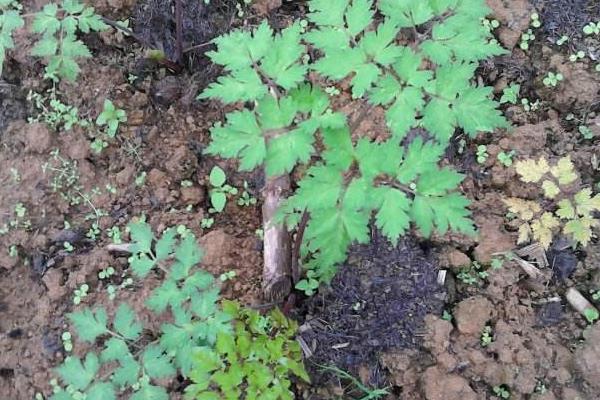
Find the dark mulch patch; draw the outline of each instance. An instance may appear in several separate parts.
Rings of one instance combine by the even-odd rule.
[[[544,32],[551,40],[555,41],[563,35],[567,35],[571,38],[581,38],[583,34],[582,30],[584,26],[590,22],[597,22],[600,18],[600,2],[597,0],[533,0],[532,3],[539,9],[542,22],[541,28]]]
[[[306,301],[306,326],[311,327],[301,335],[314,352],[308,363],[315,384],[324,384],[329,378],[328,374],[321,372],[318,365],[334,365],[355,375],[360,366],[369,367],[371,384],[378,387],[386,381],[381,374],[376,355],[393,348],[417,348],[420,343],[425,315],[429,313],[441,314],[445,296],[445,289],[437,284],[437,268],[432,258],[421,249],[413,238],[403,238],[396,248],[379,234],[375,234],[370,245],[356,246],[352,249],[347,263],[334,278],[329,288]]]

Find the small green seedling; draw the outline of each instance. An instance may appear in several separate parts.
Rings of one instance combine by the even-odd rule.
[[[147,173],[144,171],[142,171],[135,179],[135,185],[138,187],[142,187],[144,184],[146,179]]]
[[[64,350],[67,352],[71,352],[73,348],[72,340],[72,336],[70,332],[66,331],[62,333],[61,337],[63,345]]]
[[[516,153],[513,149],[509,152],[503,152],[505,151],[500,152],[497,156],[498,161],[503,165],[506,167],[510,167],[513,163],[513,157],[514,157]]]
[[[257,199],[251,196],[249,192],[248,191],[248,185],[247,181],[244,181],[243,186],[243,190],[240,197],[237,202],[238,206],[245,206],[247,207],[251,205],[255,205],[257,203]]]
[[[108,147],[108,142],[105,141],[99,138],[95,138],[91,143],[90,146],[92,150],[95,154],[100,154],[104,149]]]
[[[477,163],[481,164],[485,163],[489,155],[487,152],[487,146],[485,145],[479,145],[477,148],[477,154],[476,152],[477,159]]]
[[[520,85],[518,84],[514,84],[514,83],[504,88],[503,93],[501,97],[500,102],[502,104],[506,103],[517,104],[517,101],[520,90]]]
[[[523,98],[522,100],[521,98],[521,104],[522,104],[525,111],[528,112],[532,111],[536,111],[540,108],[541,104],[539,100],[539,99],[532,103],[527,98]]]
[[[482,21],[483,26],[490,32],[491,32],[499,27],[500,25],[499,21],[498,21],[494,19],[490,20],[486,18],[483,18]]]
[[[544,381],[540,380],[538,381],[537,382],[534,391],[536,393],[541,394],[545,394],[548,390],[546,385]]]
[[[9,248],[9,249],[8,253],[11,258],[15,258],[18,257],[18,249],[16,245],[11,245]]]
[[[453,317],[451,313],[447,310],[443,310],[443,312],[441,318],[442,319],[446,321],[452,321]]]
[[[184,180],[180,182],[180,186],[184,188],[188,188],[193,186],[193,182],[189,180]]]
[[[593,139],[594,135],[593,131],[587,126],[584,125],[580,125],[578,128],[579,133],[583,136],[583,138],[588,140]]]
[[[316,273],[312,270],[307,270],[306,274],[306,278],[301,280],[296,286],[296,289],[303,291],[307,296],[311,296],[315,293],[319,286],[319,281],[315,277]]]
[[[494,386],[492,389],[494,395],[501,399],[509,399],[511,395],[509,389],[504,385],[497,385],[499,386]]]
[[[123,123],[127,121],[126,111],[116,108],[112,101],[108,99],[105,99],[102,111],[96,120],[96,124],[99,126],[107,125],[107,131],[106,133],[109,137],[114,138],[117,132],[120,123]]]
[[[101,232],[100,228],[98,223],[93,223],[92,225],[86,234],[87,237],[92,240],[96,240],[97,237]]]
[[[556,87],[560,81],[564,79],[563,75],[560,73],[555,73],[550,71],[547,75],[543,80],[543,84],[547,87]]]
[[[115,244],[120,244],[122,243],[121,232],[119,227],[117,226],[113,226],[107,230],[107,236],[113,240],[111,241]]]
[[[224,210],[227,200],[227,194],[236,195],[237,193],[237,189],[225,183],[226,181],[226,174],[219,166],[213,167],[209,176],[209,181],[212,187],[210,191],[210,199],[212,206],[208,211],[212,213],[218,213]]]
[[[89,285],[84,283],[80,287],[80,288],[75,290],[74,292],[73,303],[76,305],[80,304],[84,298],[88,296]]]
[[[541,27],[541,22],[539,18],[539,14],[537,13],[533,13],[531,16],[531,26],[535,28],[537,28]]]
[[[523,50],[528,50],[529,48],[529,43],[535,40],[535,36],[532,30],[528,28],[527,32],[521,34],[520,48]]]
[[[596,308],[592,307],[589,307],[585,309],[583,313],[585,318],[589,324],[592,324],[600,318],[600,314]]]
[[[576,53],[569,56],[569,60],[572,62],[575,62],[585,57],[585,52],[581,50]]]
[[[600,301],[600,289],[599,289],[595,291],[590,291],[592,300],[596,301]]]
[[[473,285],[477,284],[481,280],[485,280],[489,275],[485,268],[481,264],[474,260],[471,265],[461,269],[457,276],[458,279],[465,284],[469,285]]]
[[[234,279],[237,275],[236,271],[232,270],[221,274],[219,278],[221,282],[225,282]]]
[[[70,242],[66,241],[63,243],[63,247],[65,251],[70,253],[74,251],[74,247]]]
[[[483,328],[480,339],[480,343],[482,347],[486,347],[490,345],[493,341],[493,334],[491,326],[487,325]]]
[[[108,267],[108,268],[101,270],[98,274],[99,279],[104,280],[110,278],[115,273],[115,269],[112,267]]]
[[[591,22],[585,26],[584,25],[583,31],[585,35],[599,35],[600,33],[600,21],[595,23]]]
[[[566,43],[569,39],[570,38],[566,35],[562,35],[556,42],[557,45],[560,46],[561,46]]]
[[[491,261],[490,265],[493,270],[496,270],[501,269],[504,263],[504,260],[501,258],[493,258]]]
[[[213,225],[215,221],[214,222],[214,218],[202,218],[201,222],[200,223],[201,228],[206,229],[211,228]]]

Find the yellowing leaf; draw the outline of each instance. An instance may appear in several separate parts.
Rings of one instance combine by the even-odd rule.
[[[536,202],[524,200],[519,198],[509,198],[507,199],[503,199],[503,201],[507,206],[510,212],[516,214],[521,220],[528,221],[532,220],[535,214],[541,212],[541,208]]]
[[[553,233],[553,229],[559,226],[559,220],[551,213],[545,212],[540,218],[532,222],[531,227],[533,234],[533,238],[542,244],[543,247],[547,249],[550,245],[552,241]]]
[[[562,199],[558,204],[559,207],[556,213],[557,216],[563,219],[573,219],[575,216],[575,210],[570,200],[566,199]]]
[[[553,182],[549,180],[546,180],[542,183],[542,187],[544,191],[544,194],[547,198],[552,199],[556,197],[560,192],[560,190],[558,186]]]
[[[531,228],[529,224],[527,223],[523,223],[519,228],[519,235],[518,237],[517,244],[520,244],[528,242],[531,234]]]
[[[577,242],[581,243],[585,247],[589,242],[593,236],[592,230],[591,228],[599,225],[598,220],[595,220],[590,217],[582,217],[577,219],[572,220],[565,224],[563,231],[566,235],[572,235],[573,239]]]
[[[600,211],[600,194],[596,194],[593,198],[592,196],[592,192],[590,188],[586,188],[577,193],[574,198],[576,205],[577,214],[583,217],[591,217],[591,213],[594,211]]]
[[[555,166],[551,168],[551,172],[553,176],[557,178],[560,185],[567,185],[575,181],[578,177],[573,164],[569,155],[560,159]]]
[[[532,160],[519,161],[515,163],[515,167],[517,172],[520,176],[523,182],[538,182],[546,173],[550,171],[548,163],[544,157],[541,157],[538,161]]]

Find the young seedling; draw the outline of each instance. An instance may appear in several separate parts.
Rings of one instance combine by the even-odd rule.
[[[100,138],[94,138],[90,145],[91,148],[94,153],[99,154],[106,148],[108,147],[108,142],[105,141]]]
[[[494,19],[491,20],[486,18],[483,18],[482,21],[483,26],[490,32],[491,32],[498,28],[500,25],[499,21],[498,21]]]
[[[105,126],[105,124],[107,128],[106,133],[109,137],[114,138],[119,128],[119,124],[127,121],[126,111],[116,108],[112,101],[106,98],[103,105],[103,111],[101,112],[96,120],[96,124],[99,126]]]
[[[243,186],[243,190],[241,194],[241,196],[238,200],[237,204],[240,206],[245,206],[247,207],[251,205],[256,205],[257,201],[257,199],[251,196],[249,192],[247,191],[249,190],[247,181],[244,181]]]
[[[145,171],[142,171],[135,179],[135,184],[137,187],[141,187],[144,185],[146,178],[147,175]]]
[[[600,22],[591,22],[584,26],[583,31],[584,34],[589,36],[590,35],[599,35],[600,33]]]
[[[112,267],[108,267],[108,268],[101,270],[98,274],[99,279],[103,280],[108,279],[115,274],[115,269]]]
[[[98,223],[92,223],[92,225],[86,234],[86,238],[87,237],[92,240],[96,240],[97,236],[100,235],[101,231]]]
[[[227,200],[227,195],[237,195],[237,189],[225,183],[226,181],[226,174],[219,166],[213,167],[209,176],[209,182],[212,187],[210,190],[210,199],[212,207],[209,210],[210,213],[219,213],[224,210]]]
[[[500,152],[497,156],[498,161],[503,165],[506,167],[510,167],[513,163],[513,157],[514,157],[516,153],[513,149],[509,152],[503,152],[505,151]]]
[[[74,247],[70,242],[66,241],[64,242],[63,243],[63,247],[66,252],[70,253],[74,251]]]
[[[600,289],[594,291],[590,291],[592,300],[596,301],[600,301]]]
[[[481,333],[480,339],[480,343],[482,347],[486,347],[493,343],[493,336],[492,327],[488,325],[486,325],[483,329]]]
[[[566,43],[569,39],[570,38],[566,35],[562,35],[556,42],[557,45],[560,46],[561,46]]]
[[[447,321],[451,322],[453,318],[452,313],[447,310],[443,310],[443,312],[441,318],[442,319],[446,321]]]
[[[493,394],[497,397],[501,399],[510,399],[511,395],[509,389],[504,385],[497,385],[499,386],[494,386],[492,389]]]
[[[547,87],[556,87],[560,81],[564,79],[563,75],[560,73],[555,73],[550,71],[543,80],[543,84]]]
[[[532,30],[533,29],[528,29],[527,32],[521,34],[520,45],[519,45],[522,50],[528,50],[529,48],[529,43],[534,40],[535,40],[535,36]]]
[[[489,156],[487,152],[487,146],[485,145],[478,145],[477,150],[476,157],[477,155],[477,163],[482,164],[484,164]]]
[[[70,332],[66,331],[62,333],[61,338],[63,345],[63,347],[66,352],[71,352],[73,348],[72,340],[72,336]]]
[[[119,227],[117,226],[113,226],[107,230],[107,236],[111,239],[114,244],[118,244],[122,243],[121,232]]]
[[[522,100],[521,98],[521,104],[522,104],[525,111],[528,112],[533,111],[537,111],[540,107],[541,104],[539,99],[532,103],[527,98],[523,98]]]
[[[514,83],[504,88],[503,93],[501,97],[500,102],[502,104],[506,103],[517,104],[518,98],[518,96],[520,92],[520,85],[518,84],[514,84]]]
[[[236,271],[232,270],[221,274],[219,277],[220,281],[223,282],[225,282],[234,279],[237,275]]]
[[[214,222],[214,218],[208,217],[210,218],[205,218],[207,217],[203,218],[202,219],[200,223],[201,228],[206,229],[211,228],[213,225],[215,221]]]
[[[576,53],[569,56],[569,60],[572,62],[575,62],[585,57],[585,52],[580,50]]]
[[[77,305],[81,303],[84,298],[88,296],[89,285],[85,283],[81,285],[79,289],[74,290],[73,304]]]
[[[541,27],[541,22],[539,18],[539,14],[537,13],[533,13],[530,18],[531,18],[531,26],[535,28],[537,28]]]

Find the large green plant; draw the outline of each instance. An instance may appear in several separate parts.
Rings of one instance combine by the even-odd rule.
[[[475,232],[468,208],[469,201],[456,190],[464,177],[450,168],[439,166],[450,138],[458,127],[470,136],[508,125],[491,97],[493,89],[472,83],[479,60],[504,53],[480,20],[490,12],[482,0],[381,0],[376,4],[371,0],[310,0],[308,20],[297,22],[276,34],[265,21],[253,31],[237,30],[214,40],[216,50],[208,54],[213,62],[224,67],[224,74],[198,96],[228,103],[244,102],[244,107],[227,115],[224,123],[217,123],[212,129],[208,154],[239,159],[241,171],[262,167],[268,176],[284,175],[300,164],[309,165],[295,192],[279,212],[290,228],[294,228],[306,212],[309,217],[302,244],[302,256],[312,279],[300,282],[299,288],[311,290],[316,282],[330,280],[352,242],[369,242],[369,224],[373,217],[376,225],[394,243],[414,224],[425,237],[435,231],[443,234],[450,229],[468,234]],[[329,96],[318,85],[348,82],[357,110],[366,105],[383,108],[389,133],[377,133],[378,139],[357,138],[353,130],[360,116],[349,123],[346,115],[332,110]],[[408,135],[412,128],[424,128],[428,135]]]

